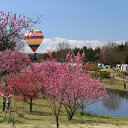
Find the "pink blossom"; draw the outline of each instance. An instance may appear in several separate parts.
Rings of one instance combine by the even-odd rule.
[[[6,50],[1,52],[0,53],[0,73],[7,72],[12,73],[17,72],[21,70],[30,63],[30,60],[27,54],[16,51]]]

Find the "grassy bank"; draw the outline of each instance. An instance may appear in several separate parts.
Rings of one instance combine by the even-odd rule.
[[[41,99],[34,102],[33,108],[33,112],[31,114],[29,111],[29,106],[27,103],[19,102],[19,100],[16,104],[16,108],[15,111],[11,112],[11,115],[9,119],[9,113],[8,111],[5,119],[5,112],[0,111],[0,128],[8,128],[12,125],[13,121],[13,119],[15,120],[17,128],[55,128],[55,120],[54,115],[53,115],[49,105],[45,99]],[[127,126],[128,124],[128,118],[118,117],[103,116],[90,114],[88,113],[83,113],[77,112],[74,117],[73,120],[69,121],[67,119],[65,110],[63,109],[61,112],[59,121],[60,123],[60,128],[75,128],[77,125],[77,128],[85,128],[86,126],[90,127],[91,126],[99,126],[104,124],[105,125],[112,125],[117,127],[122,126]],[[1,110],[2,109],[2,105],[0,103],[0,108]],[[14,100],[12,106],[14,109]]]
[[[29,105],[26,103],[18,101],[15,101],[13,97],[12,106],[12,111],[11,113],[7,112],[5,118],[5,112],[2,112],[2,105],[0,101],[0,128],[10,128],[15,121],[17,128],[55,128],[55,118],[50,108],[50,106],[47,101],[48,100],[42,99],[34,101],[33,107],[33,111],[31,114],[29,111]],[[120,117],[103,116],[99,115],[95,115],[88,113],[84,113],[78,112],[76,113],[71,121],[68,121],[66,114],[66,110],[62,109],[60,115],[59,121],[60,125],[60,128],[123,128],[128,127],[128,118]],[[120,90],[124,90],[124,89],[123,86],[123,80],[119,79],[103,79],[103,81],[105,84],[105,88],[115,89]],[[120,77],[121,78],[118,74],[117,76],[118,78]],[[128,89],[127,89],[124,91],[128,91]],[[13,104],[17,103],[16,104],[16,105]],[[0,100],[1,102],[1,98]]]
[[[103,79],[104,85],[105,83],[105,88],[115,89],[124,91],[128,91],[128,85],[127,85],[125,90],[124,88],[124,84],[123,80],[115,79]]]

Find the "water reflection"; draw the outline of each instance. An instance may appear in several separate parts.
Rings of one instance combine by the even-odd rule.
[[[102,103],[103,103],[103,106],[107,108],[111,111],[118,110],[116,109],[120,108],[121,103],[121,99],[119,95],[117,94],[119,93],[114,93],[113,91],[109,90],[108,89],[107,93],[109,96],[109,98],[104,100]]]
[[[128,91],[121,90],[115,89],[106,89],[107,93],[110,94],[115,94],[120,97],[128,100]]]
[[[87,111],[91,111],[93,114],[108,115],[113,116],[117,116],[128,117],[128,113],[127,109],[128,105],[128,91],[114,90],[116,89],[112,90],[114,89],[106,89],[107,93],[109,96],[109,98],[101,102],[96,103],[88,106],[83,110]]]

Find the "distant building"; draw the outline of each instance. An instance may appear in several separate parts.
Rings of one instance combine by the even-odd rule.
[[[110,65],[105,65],[101,63],[98,63],[98,67],[103,67],[103,69],[105,69],[110,68]]]
[[[98,67],[104,67],[104,64],[100,63],[98,63]]]
[[[128,71],[128,64],[117,64],[116,67],[116,69],[123,71]]]

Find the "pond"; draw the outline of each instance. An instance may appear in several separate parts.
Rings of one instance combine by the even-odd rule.
[[[103,101],[98,102],[87,106],[84,110],[84,111],[88,111],[92,113],[93,114],[104,115],[111,116],[124,117],[128,117],[128,91],[115,90],[111,89],[106,89],[108,96],[109,94],[109,99],[107,99]]]

